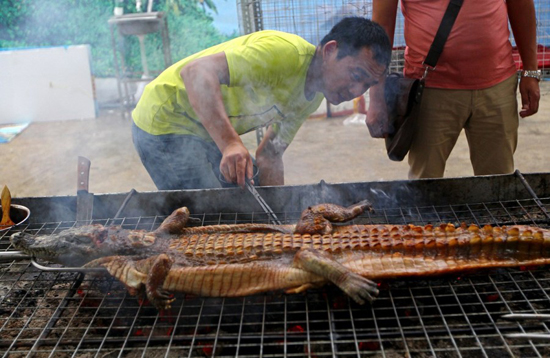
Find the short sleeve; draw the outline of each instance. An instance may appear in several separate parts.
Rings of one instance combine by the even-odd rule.
[[[296,71],[300,60],[298,52],[295,46],[287,41],[277,36],[266,36],[246,43],[236,47],[225,50],[230,76],[230,83],[229,87],[264,86],[270,86],[275,87],[289,75]]]

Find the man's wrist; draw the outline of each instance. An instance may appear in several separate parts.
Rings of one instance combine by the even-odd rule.
[[[538,81],[540,81],[542,78],[542,71],[540,70],[525,70],[521,71],[521,77],[524,78],[524,77],[529,78],[534,78]]]

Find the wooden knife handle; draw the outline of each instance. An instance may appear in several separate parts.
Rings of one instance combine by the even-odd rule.
[[[77,185],[77,192],[82,190],[87,192],[89,189],[89,176],[91,163],[89,159],[86,158],[79,155],[78,160]]]

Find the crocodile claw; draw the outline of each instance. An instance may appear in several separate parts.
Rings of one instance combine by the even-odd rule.
[[[372,302],[375,300],[379,293],[376,283],[357,274],[350,272],[345,281],[338,286],[357,303],[363,305],[365,301]]]
[[[159,310],[167,310],[171,308],[171,303],[175,301],[175,297],[171,299],[162,300],[158,299],[150,302]]]
[[[171,297],[171,293],[165,290],[157,290],[154,292],[152,292],[148,290],[147,293],[147,297],[151,303],[152,304],[159,310],[164,309],[170,309],[171,307],[171,303],[175,301],[175,298]]]

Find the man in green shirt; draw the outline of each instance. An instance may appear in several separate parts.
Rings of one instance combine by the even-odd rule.
[[[158,189],[184,189],[218,187],[223,184],[218,179],[223,175],[226,182],[244,186],[245,180],[253,178],[253,160],[239,136],[260,127],[267,127],[266,133],[256,152],[256,162],[260,177],[255,179],[255,185],[284,185],[284,173],[282,155],[307,117],[317,109],[324,96],[330,104],[338,104],[358,97],[385,75],[391,56],[390,42],[385,32],[378,24],[360,17],[348,17],[337,23],[316,47],[296,35],[277,31],[261,31],[237,38],[194,54],[169,67],[147,86],[133,113],[133,139],[137,152]]]

